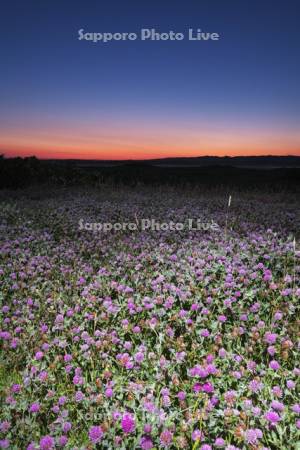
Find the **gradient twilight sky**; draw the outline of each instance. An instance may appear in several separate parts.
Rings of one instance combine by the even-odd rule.
[[[41,158],[136,159],[173,156],[279,154],[300,155],[300,30],[299,26],[300,4],[298,0],[111,0],[107,1],[95,0],[3,0],[1,7],[0,136],[0,151],[7,156],[22,156],[35,155]],[[177,31],[187,36],[183,41],[117,41],[104,44],[78,40],[78,31],[81,27],[87,32],[134,32],[139,34],[142,28],[153,28],[161,32]],[[220,40],[207,42],[188,41],[188,28],[220,33]]]

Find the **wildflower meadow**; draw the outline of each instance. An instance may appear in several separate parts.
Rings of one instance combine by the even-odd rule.
[[[201,192],[200,188],[194,189],[174,187],[115,188],[104,184],[96,189],[74,188],[41,191],[34,189],[1,195],[0,312],[1,371],[0,375],[1,397],[0,448],[36,450],[67,449],[105,449],[278,450],[296,450],[300,448],[299,271],[299,197],[295,194],[252,192]],[[141,229],[99,230],[80,227],[80,223],[137,223],[143,219],[152,219],[160,223],[178,222],[185,223],[190,219],[219,225],[197,229]]]

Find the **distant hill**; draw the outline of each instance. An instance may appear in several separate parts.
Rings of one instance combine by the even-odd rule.
[[[179,167],[206,167],[210,166],[219,167],[261,168],[269,169],[276,168],[300,168],[300,156],[271,156],[248,156],[226,157],[211,156],[189,157],[180,157],[156,159],[144,160],[76,160],[72,159],[66,160],[49,160],[60,164],[73,165],[83,167],[107,167],[124,165],[128,166],[166,166],[170,167],[174,166]]]
[[[266,189],[273,192],[287,190],[300,193],[300,157],[271,157],[246,157],[226,158],[210,157],[188,158],[169,158],[161,160],[135,161],[94,161],[72,160],[39,160],[35,157],[23,158],[0,158],[0,189],[11,188],[21,188],[28,186],[46,184],[55,186],[60,185],[64,186],[75,185],[98,186],[105,182],[121,185],[136,186],[140,184],[161,186],[165,184],[174,185],[183,185],[187,184],[215,189],[217,188],[228,189],[236,188],[241,190]]]
[[[202,156],[204,157],[171,158],[167,158],[160,160],[152,160],[152,163],[162,165],[177,165],[206,166],[210,166],[253,167],[257,168],[261,167],[266,168],[295,167],[300,167],[300,156],[244,156],[232,157]]]

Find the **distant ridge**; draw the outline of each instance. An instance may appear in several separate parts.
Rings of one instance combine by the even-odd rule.
[[[275,167],[300,167],[300,156],[278,156],[268,155],[266,156],[241,156],[231,157],[227,156],[223,157],[213,156],[209,156],[186,158],[166,158],[162,160],[152,160],[152,163],[164,164],[179,165],[210,166],[221,166],[244,167]]]
[[[212,156],[186,157],[171,157],[158,159],[138,160],[92,160],[76,159],[54,160],[47,160],[62,164],[79,166],[84,167],[111,166],[129,165],[132,166],[163,166],[188,167],[206,167],[210,166],[219,167],[262,168],[268,169],[277,168],[300,168],[300,156],[279,156],[268,155],[264,156],[237,156],[233,157],[225,156],[226,157]]]
[[[34,157],[22,158],[8,158],[0,157],[0,189],[10,188],[15,189],[46,183],[54,186],[83,185],[87,186],[94,185],[100,186],[107,181],[116,185],[128,185],[133,187],[140,184],[160,186],[164,184],[177,186],[181,185],[202,186],[211,189],[231,189],[235,187],[241,190],[265,189],[271,192],[280,192],[284,190],[300,193],[300,158],[291,156],[287,157],[271,157],[244,157],[226,158],[210,157],[188,158],[167,158],[162,160],[134,161],[104,161],[70,160],[40,160]]]

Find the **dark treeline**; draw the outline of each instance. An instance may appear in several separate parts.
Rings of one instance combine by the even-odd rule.
[[[6,159],[2,154],[0,157],[0,189],[7,188],[16,189],[44,183],[56,185],[63,184],[63,185],[76,183],[76,181],[80,179],[78,172],[75,168],[69,167],[65,168],[58,165],[54,165],[45,161],[42,161],[33,156],[24,158],[19,157]]]
[[[138,162],[112,166],[85,167],[74,164],[57,161],[46,161],[40,160],[35,157],[5,159],[2,155],[0,159],[0,188],[17,189],[35,185],[46,184],[51,186],[98,185],[105,182],[134,186],[139,184],[154,185],[168,184],[173,185],[202,185],[212,189],[221,186],[233,187],[244,190],[257,189],[265,189],[277,192],[284,190],[300,192],[300,168],[292,168],[261,169],[217,166],[200,167],[158,166]]]

